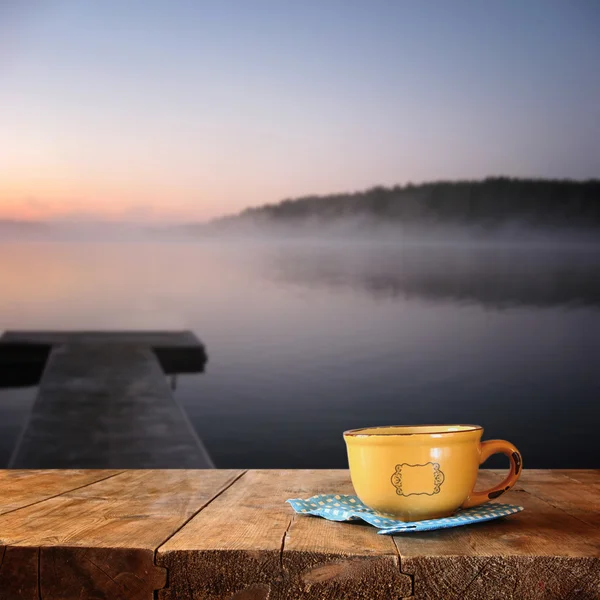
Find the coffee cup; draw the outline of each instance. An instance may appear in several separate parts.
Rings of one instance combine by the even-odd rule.
[[[448,517],[460,509],[474,507],[499,497],[515,484],[522,472],[522,458],[515,446],[504,440],[481,441],[483,427],[476,425],[420,425],[371,427],[346,431],[343,435],[346,443],[351,477],[356,494],[365,505],[381,515],[408,522]],[[474,491],[480,464],[496,453],[506,454],[510,461],[510,471],[504,481],[485,491]]]

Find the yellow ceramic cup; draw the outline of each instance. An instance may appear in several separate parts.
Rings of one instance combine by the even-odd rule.
[[[405,521],[415,521],[445,517],[454,513],[457,509],[473,507],[499,497],[513,486],[518,479],[522,469],[522,459],[518,450],[509,442],[502,440],[480,441],[484,429],[476,425],[425,425],[376,427],[344,431],[352,482],[357,495],[363,503],[378,513]],[[479,465],[496,453],[503,453],[510,458],[510,472],[503,482],[485,491],[474,491]]]

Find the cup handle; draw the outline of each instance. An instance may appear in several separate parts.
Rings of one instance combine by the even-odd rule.
[[[490,440],[480,443],[480,464],[482,464],[492,455],[498,453],[502,453],[509,457],[510,461],[510,470],[506,479],[496,486],[484,491],[472,491],[463,504],[461,508],[470,508],[484,503],[499,497],[513,486],[519,478],[522,471],[522,458],[520,453],[514,445],[507,441],[503,440]]]

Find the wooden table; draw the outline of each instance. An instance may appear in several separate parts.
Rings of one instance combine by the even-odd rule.
[[[335,491],[353,493],[347,471],[236,471],[232,470],[28,471],[0,471],[0,600],[165,600],[206,598],[223,600],[334,599],[535,599],[588,600],[600,598],[600,471],[525,471],[517,486],[501,500],[525,506],[526,511],[497,521],[453,529],[392,537],[376,535],[376,530],[363,524],[342,524],[294,514],[285,499]],[[482,486],[500,475],[486,470],[481,474]]]

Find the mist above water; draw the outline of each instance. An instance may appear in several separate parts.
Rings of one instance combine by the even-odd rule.
[[[31,242],[42,241],[65,242],[99,242],[150,241],[156,237],[147,225],[133,222],[110,222],[94,219],[81,220],[76,219],[61,221],[34,221],[0,220],[0,241],[12,241]]]
[[[600,243],[600,231],[592,227],[533,227],[516,221],[496,226],[462,225],[444,223],[412,224],[388,223],[370,218],[347,217],[338,219],[334,222],[325,222],[316,218],[294,223],[275,223],[262,219],[245,219],[229,223],[212,222],[199,224],[169,225],[127,222],[80,221],[58,222],[34,222],[0,221],[0,241],[111,242],[221,242],[230,244],[247,243],[285,243],[290,242],[307,244],[342,243],[420,245],[434,246],[439,245],[511,245],[570,246],[577,245],[594,247]]]
[[[346,241],[237,241],[205,238],[203,242],[78,243],[2,243],[0,255],[0,329],[141,329],[192,330],[205,342],[210,360],[203,375],[179,377],[176,392],[218,467],[345,467],[342,433],[347,428],[391,423],[476,422],[486,427],[486,436],[508,438],[521,449],[530,467],[595,467],[600,459],[586,444],[598,420],[600,337],[600,252],[569,245],[559,247],[469,244],[428,245]],[[0,455],[8,455],[36,392],[0,391]]]
[[[539,244],[543,245],[564,244],[586,245],[600,243],[600,228],[579,226],[532,226],[524,222],[514,220],[488,226],[477,224],[465,225],[448,223],[439,221],[419,224],[390,223],[370,217],[341,217],[332,222],[314,218],[308,218],[298,222],[288,223],[275,222],[261,218],[242,219],[230,222],[220,222],[173,227],[159,231],[165,239],[199,240],[218,239],[226,241],[279,242],[290,241],[311,242],[363,242],[436,245],[457,244]]]

